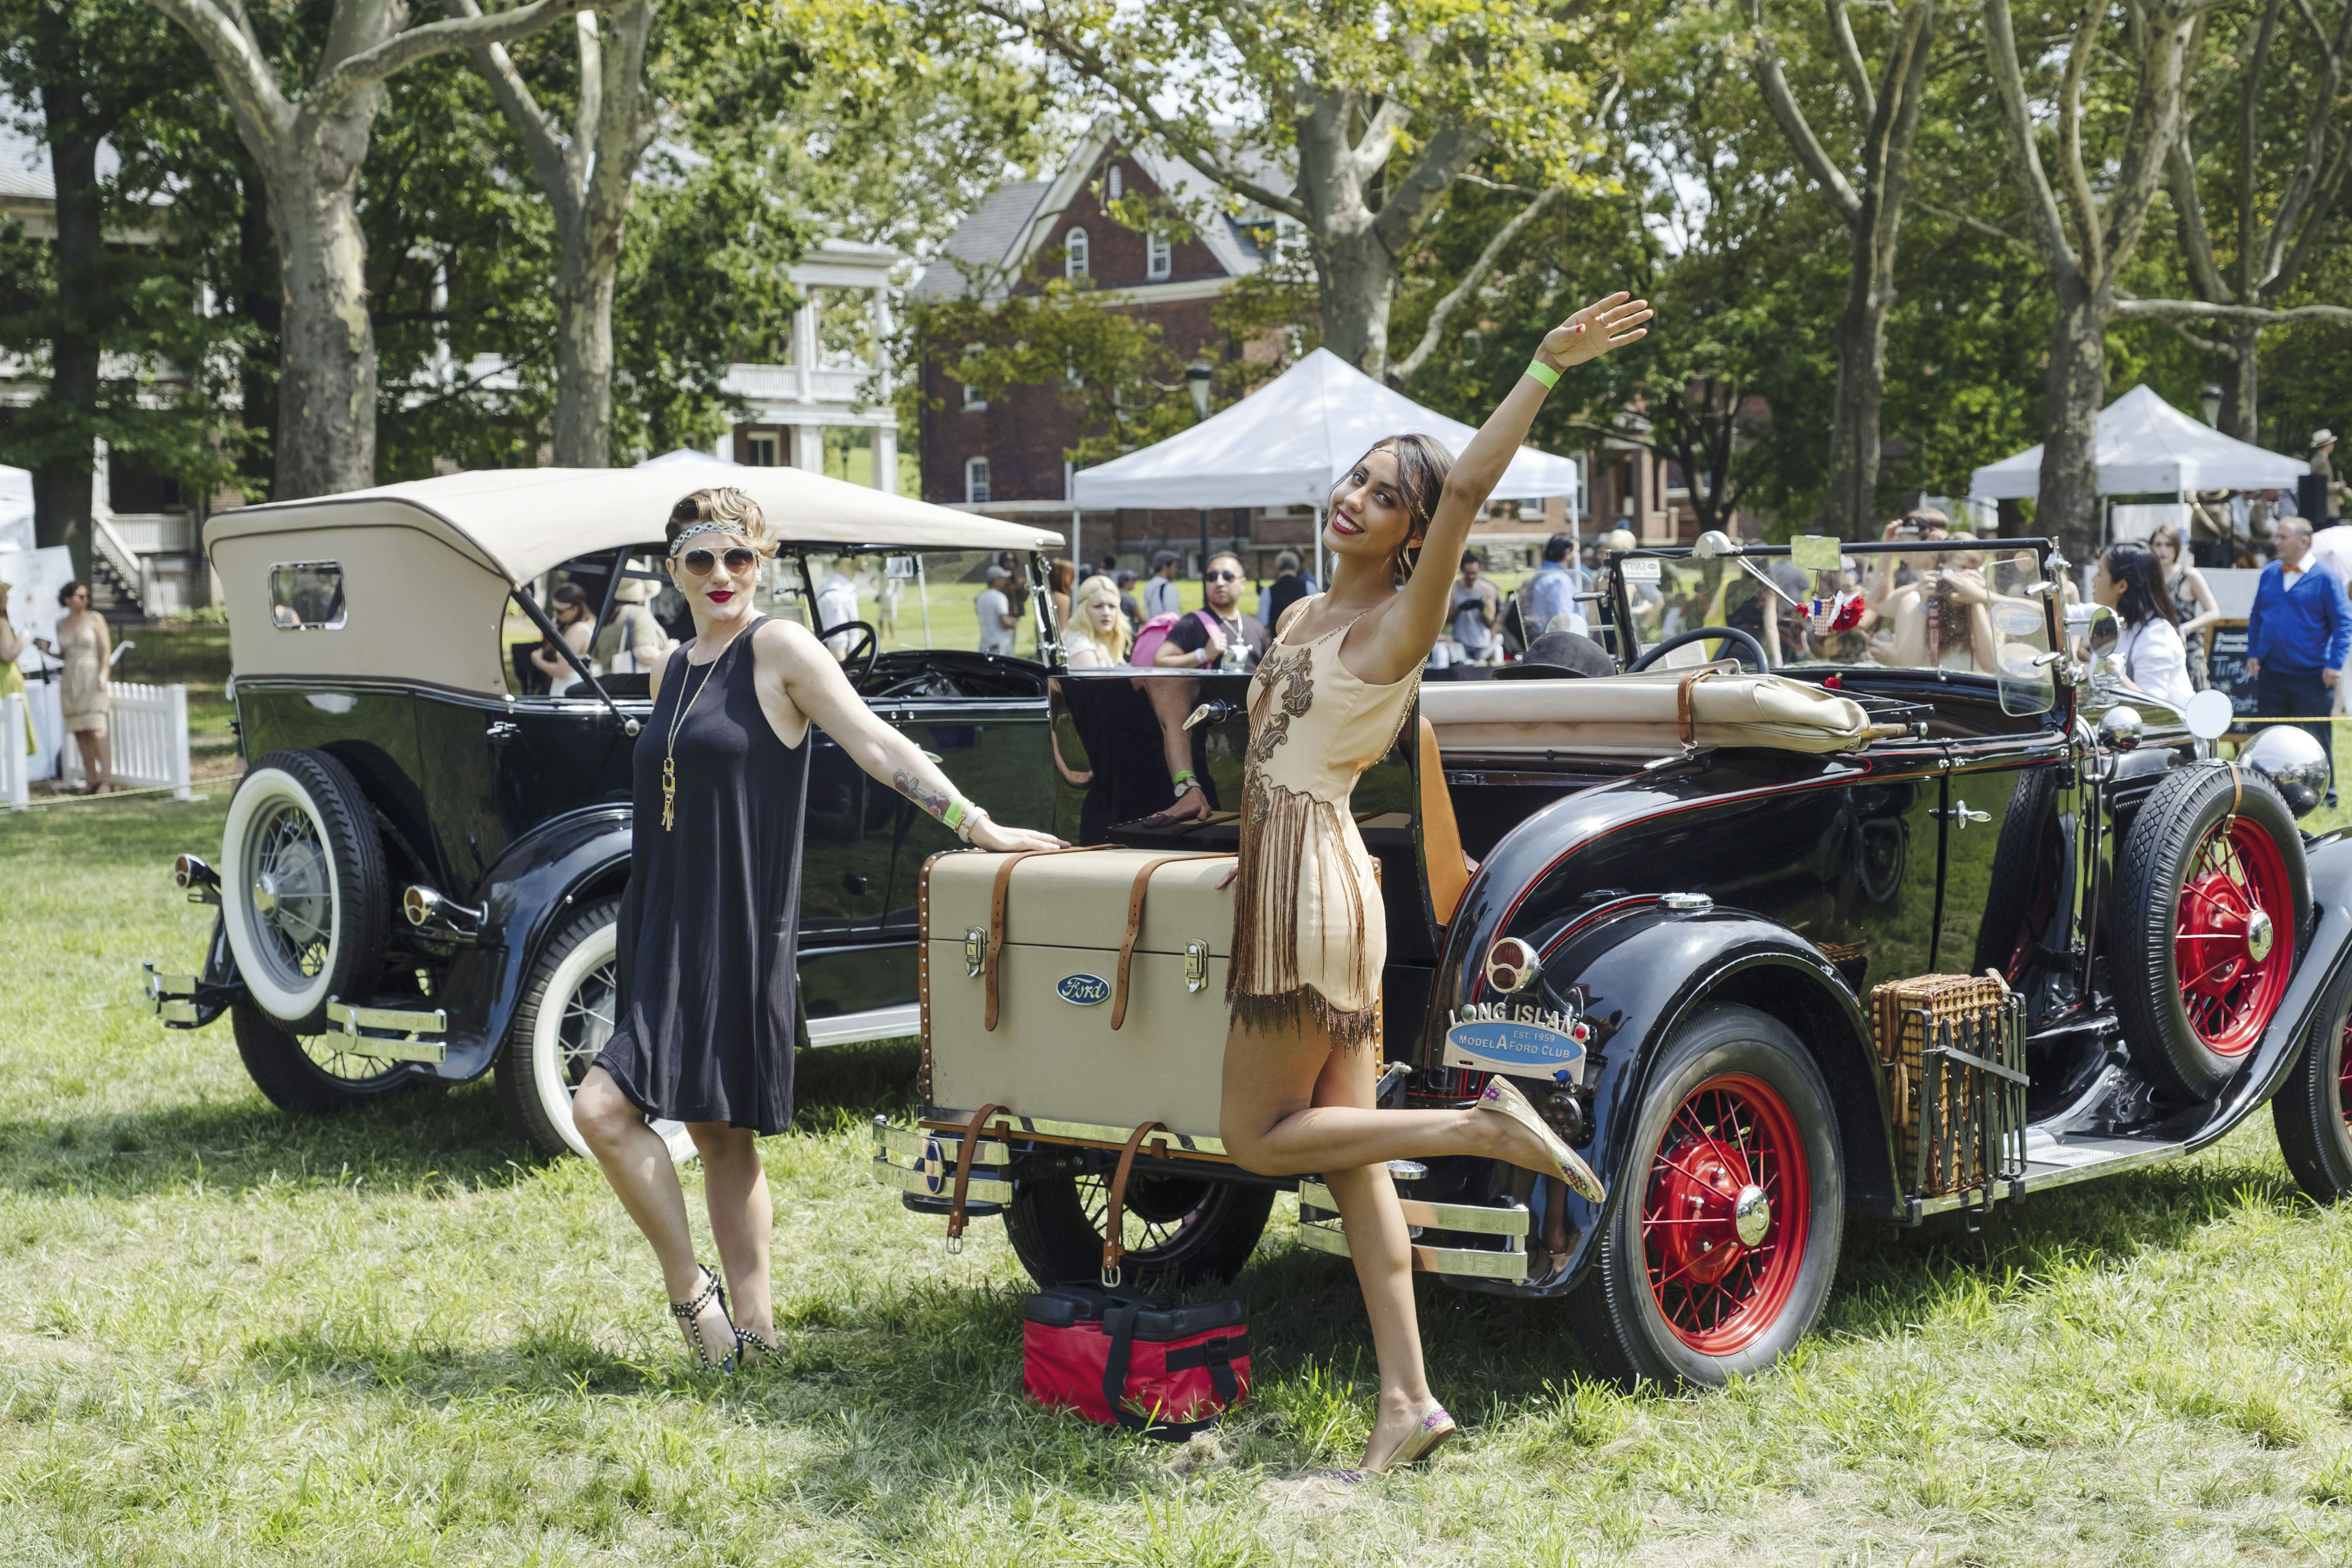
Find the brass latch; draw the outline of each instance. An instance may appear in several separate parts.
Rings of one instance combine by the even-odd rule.
[[[1197,993],[1205,987],[1208,980],[1210,948],[1206,942],[1197,940],[1187,942],[1185,950],[1185,975],[1188,993]]]
[[[964,955],[969,977],[978,978],[983,972],[986,953],[987,933],[983,927],[968,927],[963,942]]]

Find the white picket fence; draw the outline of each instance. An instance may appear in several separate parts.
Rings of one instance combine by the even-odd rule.
[[[118,680],[110,680],[112,778],[118,787],[169,787],[176,799],[192,799],[190,733],[185,685],[157,686]],[[63,748],[63,780],[74,785],[83,782],[78,744],[68,736]]]

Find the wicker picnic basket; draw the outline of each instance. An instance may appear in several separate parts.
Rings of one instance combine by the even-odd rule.
[[[2023,1173],[2024,1070],[2020,1010],[2002,977],[1990,972],[1984,975],[1929,975],[1885,983],[1871,991],[1872,1017],[1878,1053],[1887,1074],[1890,1103],[1896,1133],[1899,1176],[1907,1191],[1919,1197],[1943,1196]]]

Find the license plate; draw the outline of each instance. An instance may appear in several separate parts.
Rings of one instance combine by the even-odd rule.
[[[1455,1023],[1446,1030],[1444,1060],[1447,1066],[1551,1078],[1564,1072],[1572,1079],[1580,1079],[1585,1047],[1569,1033],[1535,1023],[1496,1020],[1475,1020]]]

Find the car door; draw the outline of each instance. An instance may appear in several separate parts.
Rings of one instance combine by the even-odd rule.
[[[1990,968],[2012,975],[2033,942],[2042,940],[2061,897],[2056,785],[2062,760],[2060,738],[2053,732],[1993,742],[1955,745],[1940,794],[1941,881],[1933,963],[1937,973],[1979,973]]]

